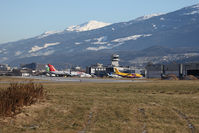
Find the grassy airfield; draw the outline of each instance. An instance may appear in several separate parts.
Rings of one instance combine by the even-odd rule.
[[[24,108],[21,114],[16,115],[14,118],[0,118],[0,132],[5,133],[147,133],[199,133],[199,81],[173,81],[149,80],[149,82],[139,83],[45,83],[43,84],[47,92],[47,98],[33,105]],[[5,88],[9,84],[0,84],[0,89]]]

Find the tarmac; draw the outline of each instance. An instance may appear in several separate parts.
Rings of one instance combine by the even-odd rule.
[[[99,83],[122,83],[137,82],[148,82],[147,80],[141,79],[143,80],[127,79],[115,79],[111,78],[113,79],[101,78],[85,78],[71,77],[73,78],[65,77],[54,77],[38,76],[32,76],[28,77],[16,77],[19,78],[31,79],[35,79],[39,81],[34,81],[32,82],[41,83],[56,82],[80,82],[78,83],[84,82]],[[0,81],[0,83],[11,83],[8,81]],[[19,81],[22,82],[29,82],[27,81]]]

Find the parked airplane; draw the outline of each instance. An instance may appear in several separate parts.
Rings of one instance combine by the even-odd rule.
[[[70,76],[70,72],[68,71],[59,71],[55,69],[53,65],[49,64],[46,66],[47,71],[50,75],[51,76]]]
[[[78,76],[81,77],[86,77],[88,78],[93,77],[91,75],[83,72],[83,73]]]
[[[115,73],[120,76],[130,78],[142,78],[143,76],[139,74],[135,73],[124,73],[120,72],[117,68],[114,68]]]
[[[72,76],[87,77],[93,77],[91,75],[83,72],[77,71],[57,71],[54,67],[53,65],[49,64],[48,64],[47,68],[47,72],[49,72],[50,76],[54,76],[52,75],[57,76]]]
[[[70,74],[72,76],[85,77],[93,77],[91,75],[84,72],[78,71],[71,71]]]
[[[122,78],[122,77],[116,74],[112,73],[107,73],[108,77],[113,78]]]

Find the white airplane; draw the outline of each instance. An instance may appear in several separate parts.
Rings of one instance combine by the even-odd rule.
[[[70,72],[68,71],[59,71],[55,69],[53,65],[49,64],[46,66],[47,71],[50,75],[51,76],[70,76]]]
[[[83,72],[77,71],[59,71],[55,69],[53,65],[49,64],[48,63],[47,70],[49,72],[50,76],[55,76],[53,75],[58,76],[72,76],[87,77],[93,77],[91,75]]]
[[[91,75],[86,73],[82,73],[82,74],[78,76],[80,77],[86,77],[88,78],[93,77]]]
[[[108,77],[113,78],[122,78],[122,77],[116,74],[110,73],[108,73]]]
[[[72,76],[86,77],[93,77],[91,75],[84,72],[76,71],[71,71],[70,74]]]

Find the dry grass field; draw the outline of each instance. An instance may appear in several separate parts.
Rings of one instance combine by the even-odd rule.
[[[47,83],[43,84],[46,91],[47,91],[47,98],[31,106],[24,107],[22,113],[12,117],[0,118],[0,133],[199,133],[199,81],[166,81],[154,80],[150,82],[140,83]],[[5,83],[4,85],[0,85],[0,89],[6,87]]]

